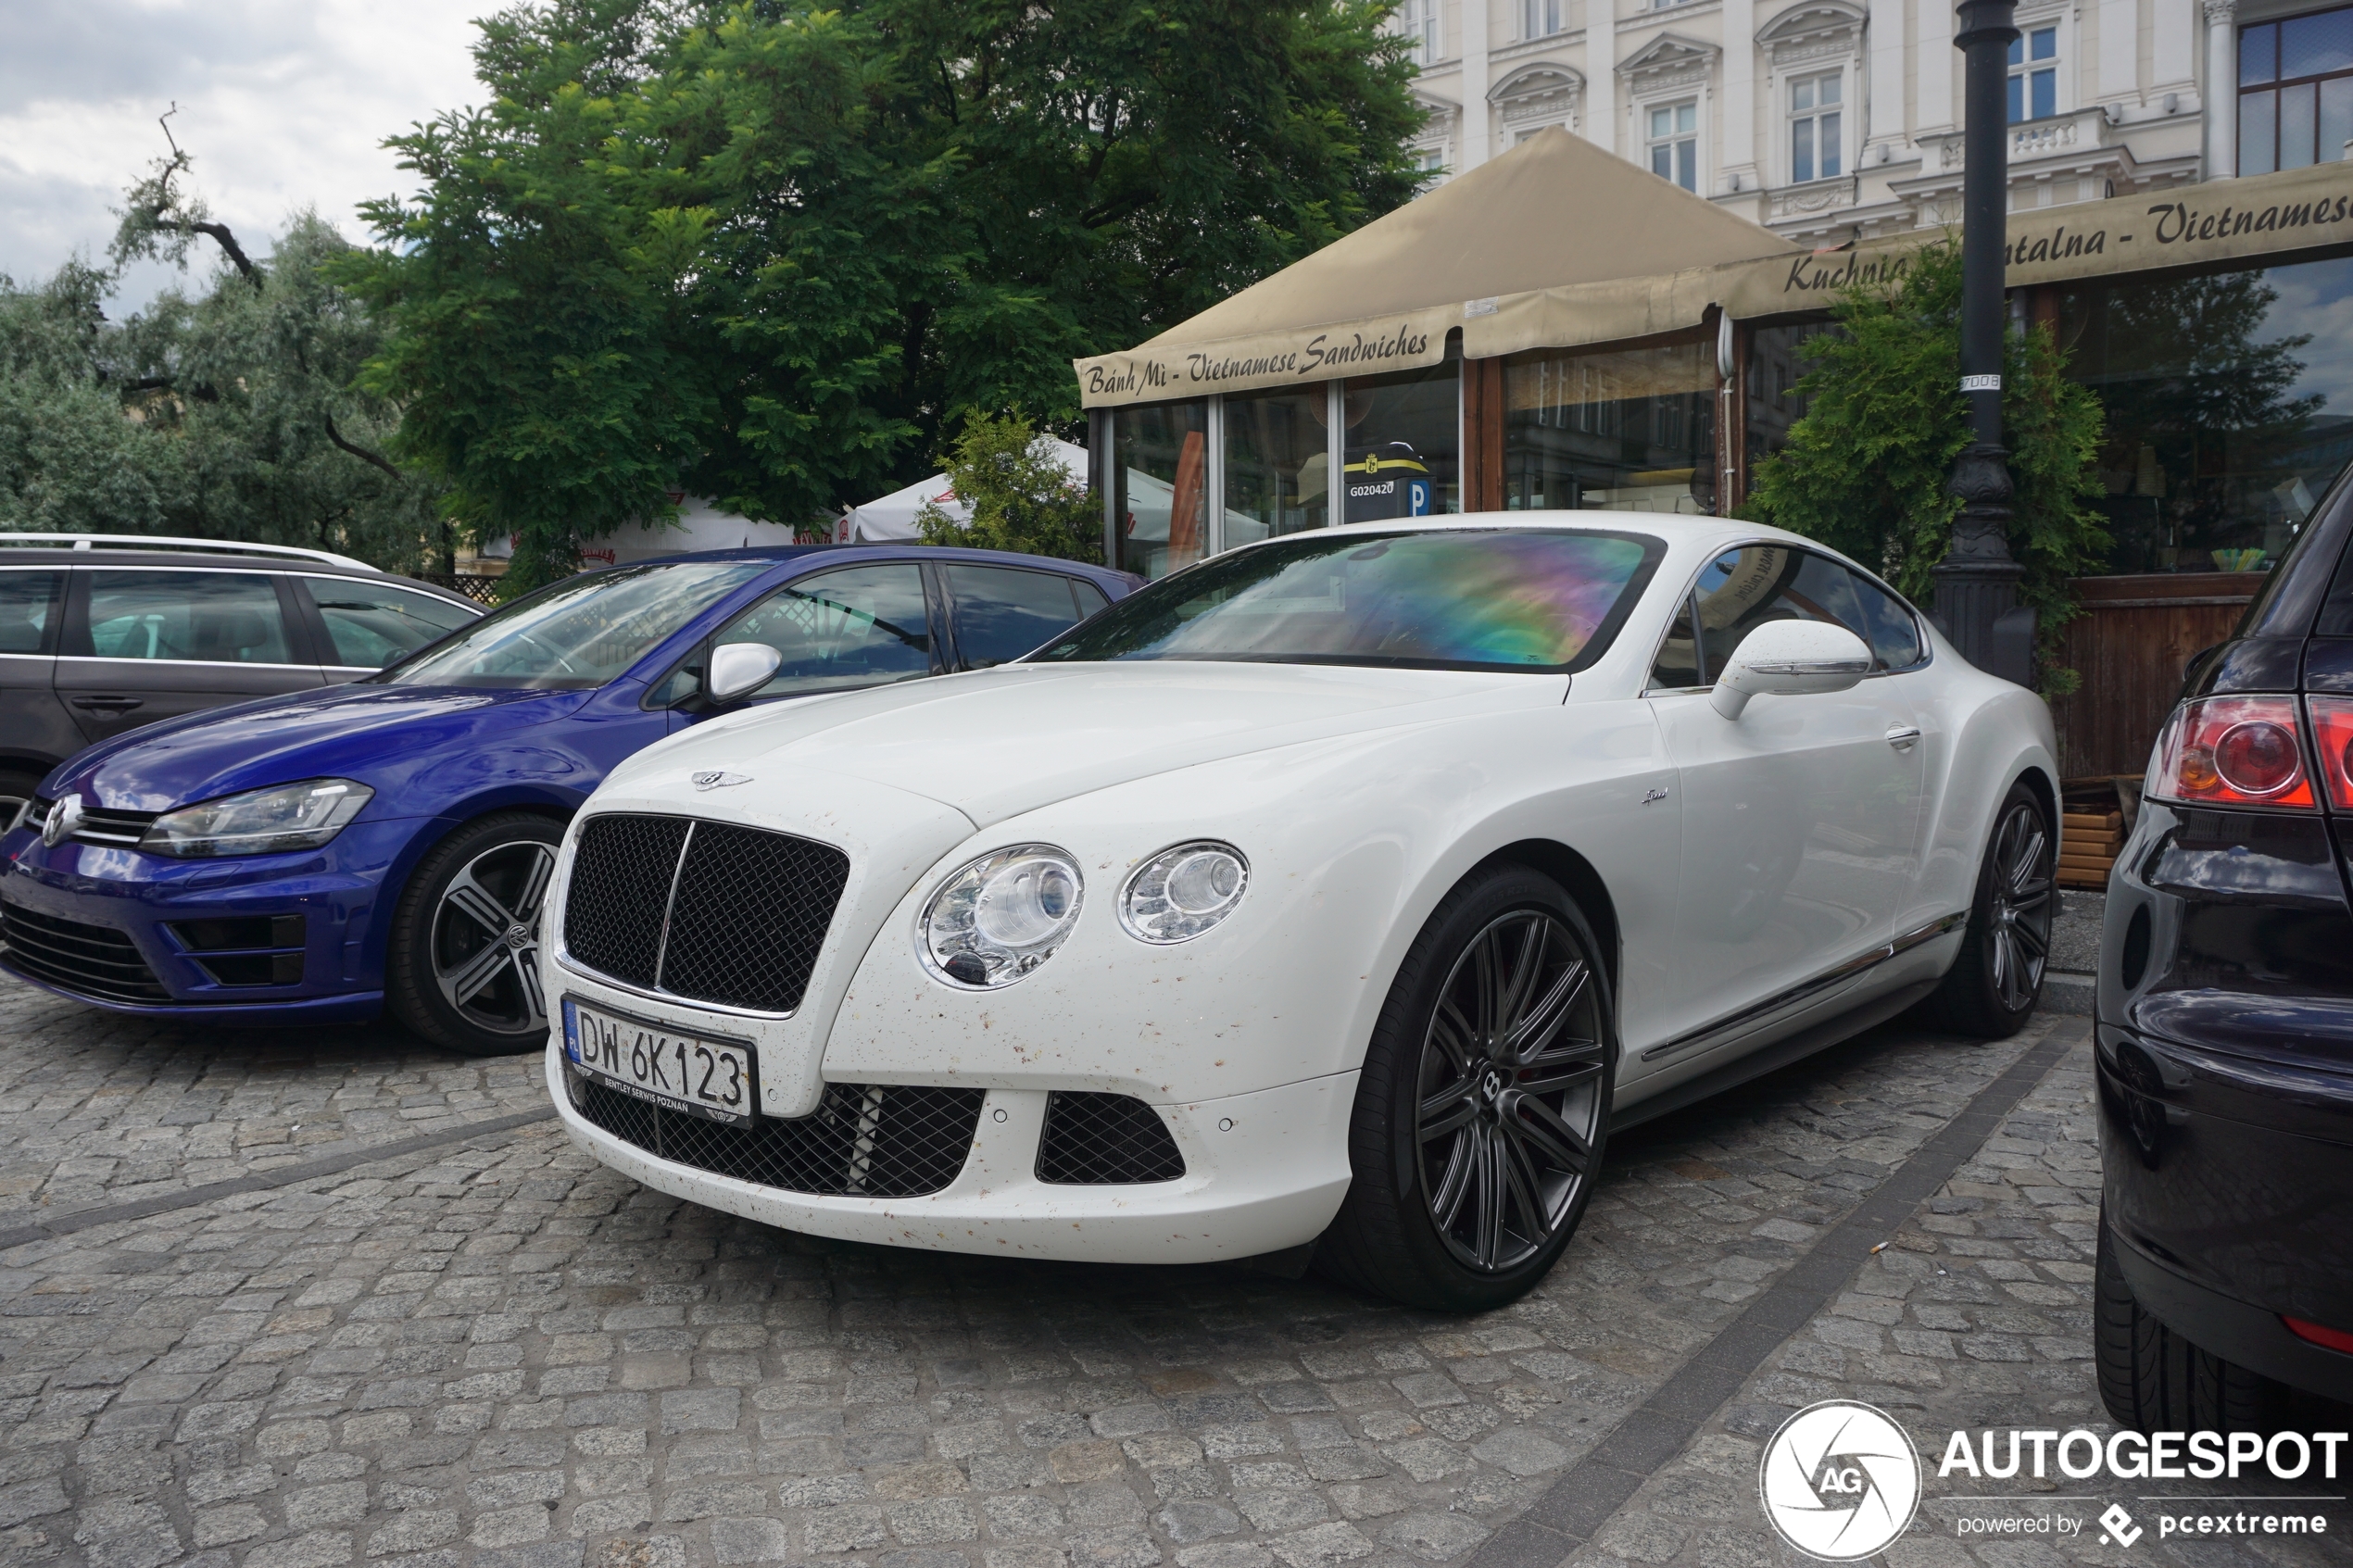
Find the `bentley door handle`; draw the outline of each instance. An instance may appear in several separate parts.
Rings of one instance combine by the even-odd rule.
[[[1921,731],[1917,727],[1900,724],[1890,725],[1885,734],[1885,740],[1894,748],[1900,751],[1908,750],[1920,738]]]

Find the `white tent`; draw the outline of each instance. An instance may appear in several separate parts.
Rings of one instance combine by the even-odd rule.
[[[634,524],[585,543],[584,563],[626,564],[686,552],[796,544],[795,531],[786,524],[757,522],[720,509],[706,497],[681,497],[676,526],[665,527]]]
[[[962,526],[969,522],[970,508],[956,496],[947,474],[938,474],[846,511],[836,529],[836,542],[907,540],[918,537],[916,516],[926,504],[934,505]],[[1040,437],[1050,444],[1058,461],[1076,484],[1085,485],[1088,474],[1087,451],[1078,445],[1051,437]]]

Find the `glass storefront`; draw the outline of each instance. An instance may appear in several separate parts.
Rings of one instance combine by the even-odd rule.
[[[1451,355],[1444,362],[1418,370],[1349,380],[1344,385],[1345,470],[1344,521],[1351,523],[1392,518],[1461,512],[1461,452],[1460,358]]]
[[[1717,376],[1714,344],[1695,338],[1677,343],[1600,352],[1537,351],[1504,361],[1504,505],[1509,509],[1592,509],[1710,514],[1715,510]]]
[[[1202,558],[1209,546],[1206,527],[1210,474],[1205,400],[1122,408],[1114,416],[1111,513],[1116,568],[1153,580]]]
[[[1790,428],[1805,414],[1809,400],[1793,390],[1810,368],[1799,350],[1808,338],[1837,329],[1831,322],[1817,320],[1754,327],[1748,333],[1743,383],[1745,455],[1749,470],[1786,444]]]
[[[1222,407],[1224,458],[1224,546],[1228,548],[1273,536],[1322,528],[1329,521],[1327,426],[1329,394],[1324,383],[1305,387],[1224,397]]]
[[[2279,559],[2316,501],[2353,454],[2353,257],[2158,281],[2098,280],[2063,292],[2057,330],[2074,377],[2095,391],[2106,408],[2108,442],[2098,459],[2112,544],[2109,572],[2259,570]]]

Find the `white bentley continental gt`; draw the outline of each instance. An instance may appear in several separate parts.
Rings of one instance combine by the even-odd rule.
[[[1452,1311],[1492,1307],[1530,1288],[1568,1245],[1610,1133],[1762,1073],[1918,1004],[1938,1027],[1992,1036],[2016,1031],[2036,1003],[2054,911],[2057,772],[2051,719],[2036,695],[1978,671],[1874,574],[1793,534],[1722,520],[1579,511],[1401,521],[1279,537],[1214,558],[1141,590],[1014,664],[752,709],[698,725],[617,767],[570,828],[548,900],[549,1085],[572,1135],[599,1160],[661,1190],[765,1223],[832,1237],[988,1255],[1137,1263],[1283,1257],[1404,1302]],[[757,687],[776,656],[743,643],[708,650],[712,699]]]

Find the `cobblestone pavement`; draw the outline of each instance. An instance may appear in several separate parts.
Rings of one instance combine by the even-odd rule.
[[[1460,1561],[1531,1501],[2050,1026],[1989,1046],[1886,1029],[1618,1140],[1580,1236],[1543,1287],[1505,1311],[1452,1320],[1232,1268],[1115,1269],[942,1257],[791,1237],[656,1194],[591,1164],[547,1123],[0,1251],[0,1561],[121,1565],[534,1564],[619,1568],[783,1562],[868,1568],[1403,1568]],[[1787,1407],[1839,1390],[1894,1403],[1914,1430],[2071,1399],[2090,1417],[2082,1300],[2095,1177],[2079,1065],[2056,1074],[1958,1180],[1632,1502],[1585,1555],[1713,1564],[1773,1559],[1755,1503],[1755,1445]],[[536,1061],[458,1065],[387,1033],[312,1042],[135,1029],[0,984],[0,1110],[21,1143],[0,1167],[42,1179],[9,1201],[92,1201],[186,1176],[144,1140],[231,1162],[289,1159],[322,1114],[339,1145],[505,1114],[534,1103]],[[2012,1541],[1972,1549],[2001,1568],[2057,1559]]]

